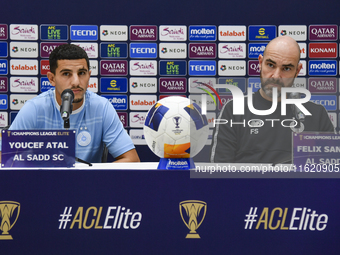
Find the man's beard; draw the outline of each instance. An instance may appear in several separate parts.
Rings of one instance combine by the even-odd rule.
[[[83,101],[83,98],[85,95],[84,93],[83,97],[80,98],[74,98],[73,103],[79,103]],[[79,89],[83,91],[84,90],[80,87],[75,87],[77,88],[70,88],[73,89]]]
[[[271,78],[263,78],[262,75],[262,71],[260,74],[261,83],[261,87],[264,92],[268,97],[272,98],[273,96],[273,88],[275,87],[269,87],[266,85],[273,84],[278,85],[277,90],[277,97],[280,98],[281,96],[281,88],[283,87],[290,87],[292,86],[294,82],[294,78],[283,78],[286,79],[291,79],[286,86],[285,85],[282,78],[281,79]]]

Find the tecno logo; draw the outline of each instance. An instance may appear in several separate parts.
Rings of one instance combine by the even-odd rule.
[[[215,75],[216,73],[216,62],[214,61],[198,61],[192,60],[194,61],[189,61],[189,75]]]
[[[71,40],[98,40],[98,27],[96,26],[89,26],[75,25],[71,25],[70,31],[71,33]]]
[[[130,57],[133,58],[156,58],[157,56],[157,44],[155,43],[148,43],[150,44],[144,43],[146,44],[140,43],[131,43],[130,46]]]

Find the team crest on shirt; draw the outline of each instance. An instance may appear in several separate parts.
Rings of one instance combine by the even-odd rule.
[[[301,121],[300,123],[300,127],[298,128],[294,127],[294,124],[296,123],[292,122],[291,121],[290,126],[291,130],[295,133],[300,133],[304,131],[304,127],[305,128],[303,123]]]
[[[77,143],[81,146],[86,146],[90,144],[91,140],[91,136],[89,132],[87,131],[81,131],[77,136]]]

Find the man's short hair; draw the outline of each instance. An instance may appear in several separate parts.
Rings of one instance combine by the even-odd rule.
[[[89,63],[89,59],[87,53],[80,47],[76,45],[72,44],[62,44],[54,49],[49,56],[50,70],[54,75],[58,65],[57,61],[60,60],[84,59],[86,60],[87,64],[87,66],[88,70],[90,66]]]

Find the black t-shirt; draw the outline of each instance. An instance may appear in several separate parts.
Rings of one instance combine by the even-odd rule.
[[[225,124],[217,124],[214,130],[211,151],[211,162],[236,163],[288,163],[292,157],[292,129],[288,126],[292,126],[293,112],[289,104],[286,108],[286,115],[281,116],[281,102],[278,102],[276,109],[272,114],[265,116],[254,115],[248,108],[247,103],[247,98],[245,98],[244,115],[233,115],[233,104],[231,100],[223,107],[218,119],[224,119],[220,123],[228,122]],[[302,104],[313,116],[306,116],[303,122],[304,132],[310,131],[317,132],[334,132],[334,127],[325,108],[321,105],[316,104],[312,102]],[[253,93],[253,105],[256,110],[269,110],[272,106],[272,102],[267,100],[262,97],[259,91]]]

